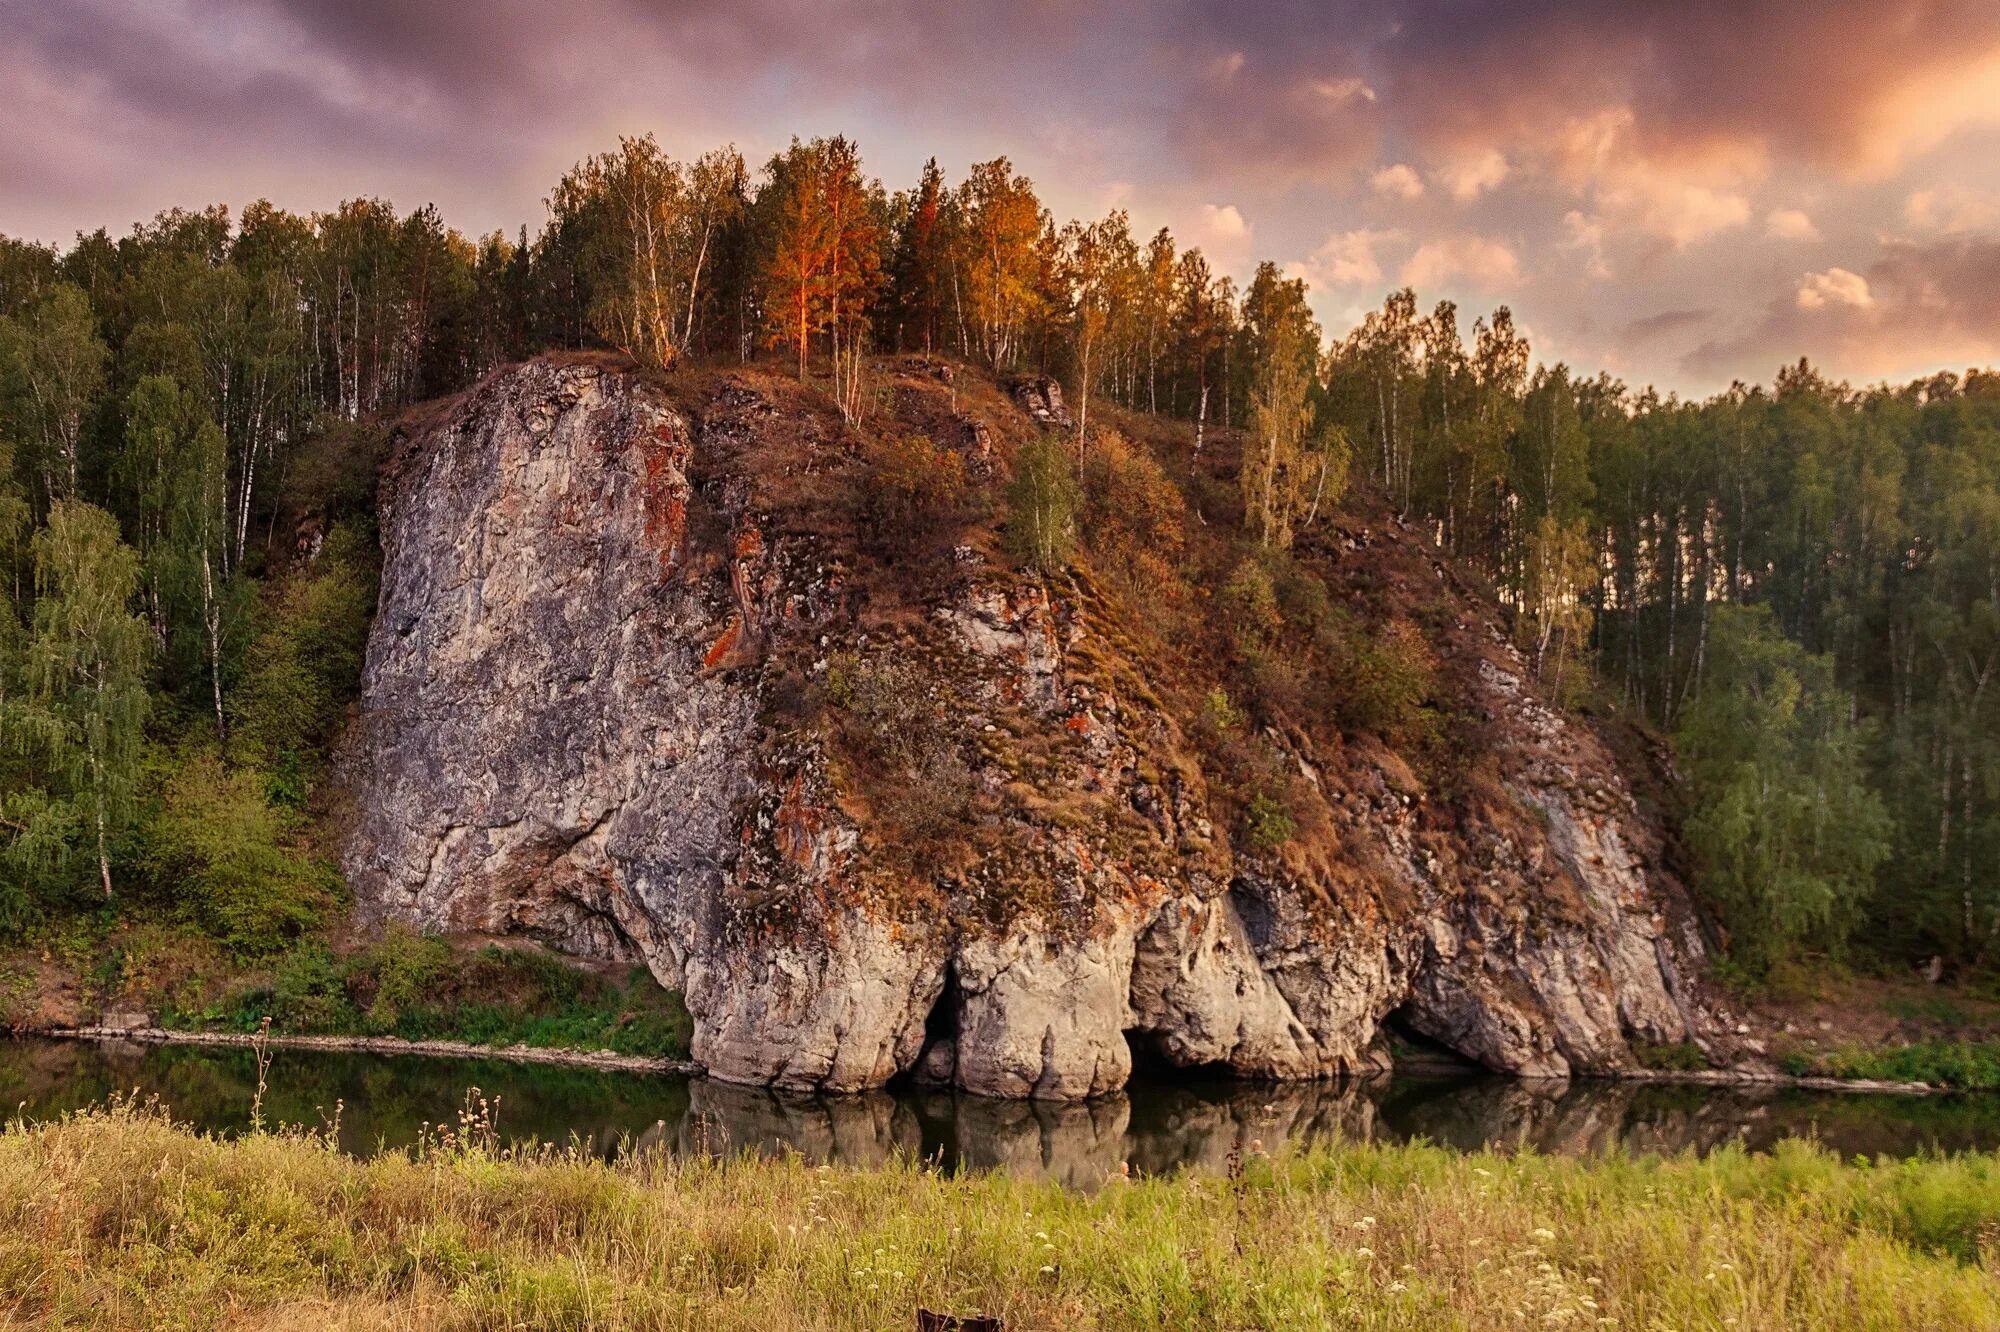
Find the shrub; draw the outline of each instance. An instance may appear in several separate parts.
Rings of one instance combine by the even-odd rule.
[[[1710,1068],[1710,1060],[1692,1040],[1667,1043],[1638,1043],[1632,1048],[1641,1065],[1651,1070],[1681,1072],[1701,1071]]]
[[[1096,435],[1084,466],[1084,484],[1093,530],[1115,529],[1153,546],[1170,558],[1177,558],[1185,545],[1186,503],[1179,489],[1153,455],[1114,432],[1108,431]]]
[[[358,1025],[358,1016],[348,998],[341,966],[322,942],[310,942],[296,947],[282,959],[274,971],[268,998],[269,1015],[280,1030],[298,1033],[350,1030]]]
[[[1273,584],[1277,607],[1285,622],[1308,635],[1317,635],[1333,616],[1334,610],[1328,590],[1324,581],[1294,560],[1287,558],[1280,565]]]
[[[873,442],[868,448],[858,508],[876,538],[895,543],[898,539],[905,544],[935,537],[942,528],[963,513],[970,491],[964,458],[956,449],[938,446],[922,434],[908,434]]]
[[[1374,734],[1392,742],[1425,743],[1437,740],[1441,718],[1428,704],[1436,689],[1436,662],[1420,631],[1406,620],[1395,620],[1372,634],[1354,622],[1351,616],[1335,608],[1319,633],[1320,645],[1329,660],[1328,682],[1330,708],[1339,724],[1349,732]]]
[[[404,1013],[435,1004],[452,962],[451,948],[441,939],[422,935],[400,922],[389,925],[382,937],[349,972],[348,983],[351,990],[360,975],[372,981],[373,996],[366,1008],[366,1020],[371,1027],[393,1030]]]
[[[1245,835],[1250,845],[1258,851],[1267,852],[1274,851],[1290,840],[1296,831],[1296,825],[1281,799],[1267,792],[1261,791],[1253,795],[1245,811],[1244,822]]]
[[[2000,1041],[1928,1041],[1889,1049],[1839,1049],[1817,1056],[1801,1053],[1788,1054],[1783,1065],[1792,1074],[1895,1081],[1919,1081],[1957,1090],[2000,1090]]]
[[[374,608],[376,579],[371,541],[361,529],[342,524],[329,533],[314,560],[285,578],[259,609],[257,630],[246,656],[246,675],[230,703],[239,738],[264,750],[271,758],[279,790],[296,803],[303,801],[304,774],[309,758],[323,751],[349,703],[358,693],[367,633]]]
[[[1246,558],[1238,563],[1216,597],[1216,606],[1233,645],[1240,655],[1253,655],[1275,640],[1283,632],[1284,626],[1271,576],[1260,561]]]
[[[828,666],[824,697],[842,714],[842,733],[852,753],[870,772],[869,797],[877,813],[893,831],[892,841],[920,867],[928,866],[945,839],[962,826],[974,789],[974,777],[953,740],[941,704],[924,672],[913,662],[886,656],[866,659],[838,653]]]
[[[200,925],[241,956],[273,953],[317,926],[336,895],[337,877],[333,869],[295,846],[302,820],[295,811],[267,799],[267,774],[258,766],[228,766],[214,749],[199,746],[176,755],[162,779],[157,810],[141,831],[146,865],[155,883],[170,884]]]
[[[1216,686],[1211,688],[1203,700],[1199,719],[1203,726],[1219,734],[1225,734],[1239,729],[1243,722],[1242,714],[1222,687]]]

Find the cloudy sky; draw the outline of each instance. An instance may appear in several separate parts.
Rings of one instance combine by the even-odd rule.
[[[438,206],[465,232],[538,224],[547,187],[577,157],[645,129],[681,155],[732,139],[756,162],[793,134],[850,133],[891,188],[909,182],[932,153],[955,178],[968,162],[1007,153],[1062,217],[1126,207],[1141,229],[1165,224],[1239,275],[1266,256],[1309,278],[1321,318],[1337,333],[1404,282],[1473,311],[1510,303],[1542,356],[1688,392],[1706,392],[1805,354],[1857,382],[2000,361],[2000,4],[1993,0],[1123,0],[711,0],[0,0],[0,232],[65,243],[77,229],[122,228],[167,206],[258,198],[305,210],[363,193]]]

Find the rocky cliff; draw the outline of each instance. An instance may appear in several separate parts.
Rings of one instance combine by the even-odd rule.
[[[1201,659],[1145,650],[1147,607],[1109,592],[1084,562],[1057,579],[1028,576],[1001,555],[994,495],[1013,447],[1036,427],[1012,398],[931,365],[885,367],[868,436],[922,439],[974,492],[927,543],[887,539],[895,515],[867,501],[867,442],[808,392],[753,373],[658,382],[612,363],[545,359],[500,373],[406,430],[381,491],[384,574],[358,718],[342,765],[353,802],[343,860],[365,908],[434,928],[532,936],[579,955],[641,959],[694,1016],[693,1057],[721,1080],[795,1088],[861,1090],[903,1073],[993,1096],[1079,1099],[1121,1087],[1139,1055],[1262,1078],[1315,1078],[1384,1067],[1391,1024],[1500,1070],[1543,1076],[1630,1066],[1634,1044],[1703,1036],[1691,980],[1701,944],[1651,828],[1597,736],[1538,696],[1493,616],[1417,538],[1388,520],[1337,523],[1313,558],[1334,591],[1390,577],[1426,586],[1428,644],[1454,721],[1432,773],[1368,734],[1244,721],[1232,735],[1282,777],[1290,835],[1246,835],[1243,794],[1207,755]]]

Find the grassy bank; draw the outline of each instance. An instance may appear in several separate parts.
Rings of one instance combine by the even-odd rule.
[[[261,980],[232,987],[220,1001],[200,1010],[166,1009],[161,1025],[183,1029],[253,1032],[267,1015],[284,1035],[388,1036],[413,1041],[444,1040],[499,1047],[517,1044],[675,1058],[686,1056],[692,1027],[678,996],[662,989],[642,967],[619,976],[588,970],[544,951],[490,946],[468,950],[403,930],[392,930],[384,938],[341,956],[313,943],[291,951]]]
[[[1961,1091],[2000,1091],[2000,1040],[1939,1040],[1914,1042],[1903,1046],[1865,1048],[1850,1045],[1823,1052],[1787,1054],[1782,1063],[1786,1071],[1795,1075],[1894,1081],[1917,1081]]]
[[[602,1163],[564,1156],[512,1160],[469,1139],[360,1162],[300,1136],[205,1139],[145,1113],[117,1109],[0,1133],[0,1302],[15,1324],[70,1327],[313,1327],[910,1329],[916,1306],[1003,1315],[1010,1329],[1299,1328],[2000,1328],[2000,1160],[1989,1157],[1849,1165],[1799,1143],[1771,1155],[1596,1161],[1458,1154],[1435,1148],[1358,1146],[1273,1161],[1251,1152],[1237,1176],[1114,1180],[1092,1195],[999,1174],[941,1177],[913,1167],[858,1174],[788,1161]]]
[[[182,923],[108,912],[100,919],[49,931],[0,957],[0,1025],[29,1029],[96,1025],[107,1013],[144,1014],[148,1023],[179,1031],[253,1034],[268,1017],[274,1033],[286,1036],[393,1037],[408,1041],[454,1041],[493,1047],[520,1045],[678,1059],[687,1055],[692,1024],[679,996],[663,989],[642,967],[593,966],[536,948],[421,935],[396,925],[374,938],[307,938],[274,955],[244,960]]]

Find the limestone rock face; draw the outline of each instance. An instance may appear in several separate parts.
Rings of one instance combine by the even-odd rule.
[[[1434,809],[1393,754],[1361,744],[1325,751],[1303,735],[1269,737],[1298,773],[1326,849],[1316,858],[1239,848],[1140,662],[1105,671],[1111,632],[1089,595],[1049,589],[959,546],[951,584],[893,618],[865,605],[856,550],[810,522],[787,521],[767,488],[781,461],[807,479],[829,467],[804,416],[745,376],[690,405],[616,365],[543,359],[497,374],[410,432],[382,484],[384,577],[365,667],[363,704],[341,761],[351,805],[343,862],[365,909],[432,928],[530,936],[580,956],[641,961],[684,998],[696,1026],[692,1054],[718,1080],[793,1089],[860,1091],[903,1073],[997,1097],[1078,1100],[1112,1093],[1130,1077],[1134,1049],[1180,1067],[1216,1066],[1261,1079],[1307,1079],[1384,1069],[1391,1021],[1498,1069],[1541,1076],[1628,1066],[1632,1040],[1673,1041],[1703,1034],[1689,979],[1701,948],[1651,832],[1596,737],[1537,700],[1504,638],[1470,615],[1452,649],[1468,660],[1462,705],[1487,718],[1489,783],[1447,815]],[[923,748],[926,779],[900,796],[828,751],[828,730],[799,720],[801,680],[830,697],[871,696],[840,677],[902,659],[923,662],[920,722],[897,721],[884,745]],[[965,810],[962,855],[911,861],[893,810],[950,791]],[[1053,384],[1028,395],[1036,414],[1062,411]]]

